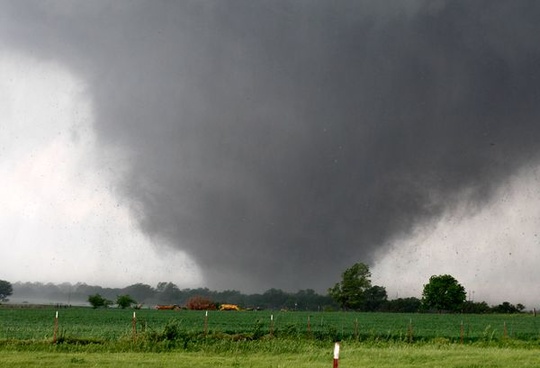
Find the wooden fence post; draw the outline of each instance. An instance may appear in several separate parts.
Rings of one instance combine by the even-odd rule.
[[[413,328],[412,319],[411,317],[410,322],[408,328],[408,342],[411,343],[413,342]]]
[[[59,315],[57,310],[56,312],[54,322],[53,340],[53,344],[56,344],[57,340],[58,326],[58,321]]]

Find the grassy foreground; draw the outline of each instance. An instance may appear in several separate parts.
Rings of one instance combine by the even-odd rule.
[[[255,368],[274,367],[316,368],[332,366],[332,346],[322,350],[319,346],[307,346],[295,353],[288,352],[275,354],[268,352],[233,352],[226,353],[204,352],[131,353],[46,352],[16,351],[2,351],[0,358],[0,366],[19,367],[37,367],[50,366],[73,367],[200,367],[251,367]],[[426,345],[422,346],[402,344],[365,347],[360,344],[343,345],[339,367],[354,367],[392,368],[401,367],[443,367],[448,368],[499,367],[503,368],[540,367],[540,359],[538,349],[517,348],[483,347],[451,344],[447,346]]]

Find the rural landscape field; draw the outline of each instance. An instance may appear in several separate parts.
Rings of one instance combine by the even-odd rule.
[[[100,0],[0,0],[0,248],[0,367],[108,367],[477,368],[540,367],[540,150],[540,1],[396,0]]]
[[[206,311],[161,311],[150,309],[132,310],[114,309],[68,308],[57,310],[52,307],[13,307],[3,306],[0,310],[1,327],[0,332],[0,363],[14,367],[45,366],[88,366],[233,367],[327,367],[331,365],[334,342],[340,341],[341,347],[340,367],[349,367],[531,367],[540,366],[540,321],[531,314],[500,315],[423,314],[339,312]]]

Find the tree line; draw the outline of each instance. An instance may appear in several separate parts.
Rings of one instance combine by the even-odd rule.
[[[525,310],[525,306],[521,304],[514,305],[506,301],[499,305],[490,307],[486,302],[476,302],[466,299],[466,290],[452,275],[434,275],[430,277],[428,283],[424,285],[421,299],[412,297],[403,299],[388,300],[386,289],[382,286],[372,285],[371,280],[371,275],[368,265],[361,263],[356,263],[342,273],[342,279],[332,287],[328,289],[328,293],[343,310],[394,312],[417,312],[472,313],[519,313]]]
[[[133,304],[141,304],[147,307],[172,304],[182,306],[187,305],[188,301],[194,297],[203,297],[209,299],[218,304],[223,303],[240,305],[245,308],[261,309],[314,310],[330,310],[339,308],[330,296],[320,294],[311,289],[300,290],[296,292],[287,292],[280,289],[272,288],[262,293],[246,294],[236,290],[213,291],[207,288],[185,288],[181,289],[175,284],[171,282],[160,282],[155,287],[142,283],[133,284],[123,288],[107,288],[99,286],[93,286],[82,283],[73,284],[67,283],[60,284],[32,282],[15,282],[13,286],[13,293],[18,299],[41,300],[46,300],[52,303],[68,305],[73,304],[90,303],[89,296],[94,301],[98,301],[99,306],[117,304],[118,296],[128,296],[133,300]],[[95,298],[96,294],[103,299]]]
[[[389,300],[385,286],[372,285],[369,267],[363,263],[356,263],[342,273],[341,280],[328,290],[326,295],[320,294],[311,289],[300,290],[294,293],[272,288],[262,293],[246,294],[236,290],[212,291],[207,288],[181,289],[173,282],[159,282],[155,287],[142,283],[138,283],[122,288],[107,288],[79,283],[75,284],[65,283],[57,285],[50,283],[12,283],[0,279],[0,302],[5,301],[14,293],[20,298],[38,299],[47,300],[52,303],[68,305],[72,304],[89,303],[94,307],[109,306],[115,304],[123,308],[134,305],[150,307],[156,305],[170,305],[187,306],[197,299],[199,304],[203,301],[208,305],[233,304],[246,308],[257,309],[317,311],[334,310],[348,310],[370,312],[399,312],[412,313],[416,312],[475,313],[518,313],[525,310],[525,306],[521,304],[514,305],[506,301],[496,306],[490,306],[485,302],[476,302],[466,299],[465,289],[452,275],[433,275],[424,286],[421,298],[412,297]]]

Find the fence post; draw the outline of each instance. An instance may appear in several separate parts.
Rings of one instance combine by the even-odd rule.
[[[57,340],[58,326],[58,321],[59,315],[57,310],[56,312],[54,322],[53,339],[53,344],[56,344]]]
[[[271,314],[271,319],[270,332],[270,336],[273,336],[274,334],[274,316],[275,315]]]
[[[463,321],[461,321],[460,328],[460,343],[463,344],[464,336],[464,326]]]
[[[411,318],[409,323],[408,330],[408,339],[409,343],[412,343],[413,339],[413,329],[412,318]]]
[[[137,334],[136,327],[136,313],[134,310],[132,320],[132,336],[135,341],[136,338],[136,332]]]
[[[206,338],[208,331],[208,311],[205,311],[204,328],[204,334]]]
[[[334,348],[333,364],[333,368],[338,368],[339,364],[339,358],[340,346],[339,342],[336,342]]]

